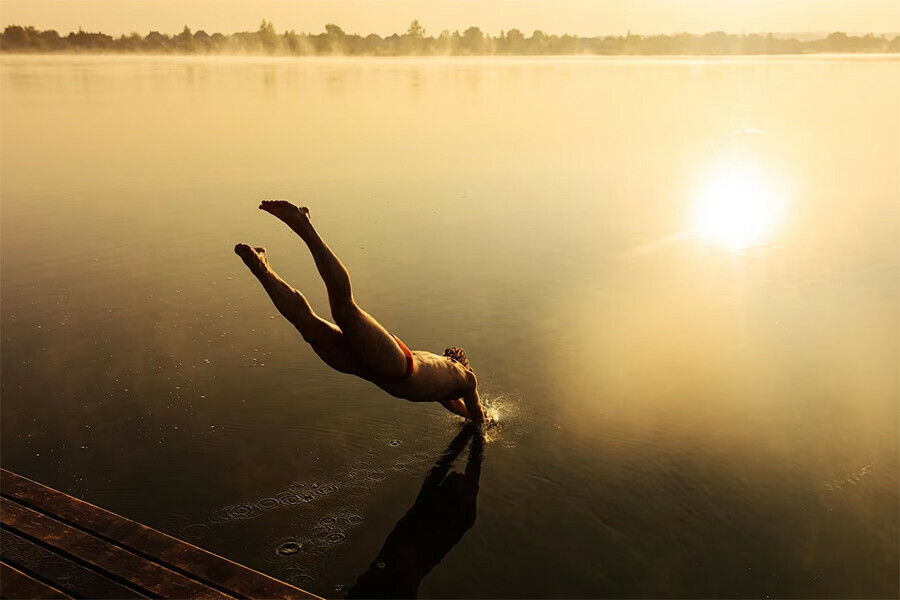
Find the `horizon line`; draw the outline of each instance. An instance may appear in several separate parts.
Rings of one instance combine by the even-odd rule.
[[[629,29],[624,33],[600,33],[584,35],[552,32],[538,28],[528,32],[515,27],[500,30],[496,33],[489,32],[476,25],[471,25],[466,29],[475,28],[481,30],[484,35],[498,36],[515,30],[527,35],[539,32],[545,35],[567,36],[585,39],[616,37],[639,37],[676,36],[683,35],[700,36],[716,33],[724,33],[730,36],[771,35],[786,36],[790,35],[808,36],[819,35],[823,38],[835,33],[842,33],[849,36],[864,37],[868,35],[879,37],[900,35],[900,30],[869,31],[829,30],[822,29],[812,30],[787,30],[771,31],[759,30],[738,32],[716,29],[701,32],[682,30],[667,32],[636,32]],[[194,33],[203,31],[211,35],[218,33],[225,35],[256,32],[260,29],[251,29],[235,30],[228,33],[219,31],[210,33],[201,28],[196,30],[186,23],[180,31],[167,32],[157,29],[146,30],[146,36],[153,32],[174,36],[180,34],[187,28]],[[276,34],[281,35],[293,32],[298,35],[318,35],[326,30],[327,25],[335,25],[344,30],[338,23],[330,21],[321,26],[322,31],[318,33],[311,30],[286,29]],[[383,35],[373,32],[364,33],[344,31],[344,34],[364,37],[376,34],[383,39],[389,38],[395,35],[404,36],[404,31]],[[37,31],[56,31],[62,35],[61,30],[50,29],[40,29],[32,25],[11,23],[0,27],[4,30],[11,27],[31,28]],[[68,33],[84,33],[109,35],[115,39],[116,35],[97,30],[84,29],[80,24],[77,30],[71,29]],[[424,37],[437,38],[442,32],[461,33],[466,30],[444,28],[437,34],[432,33]],[[122,33],[117,37],[124,37],[141,32],[137,30],[131,30],[127,33]],[[274,26],[273,22],[262,17],[261,22]],[[412,22],[418,22],[417,18]]]

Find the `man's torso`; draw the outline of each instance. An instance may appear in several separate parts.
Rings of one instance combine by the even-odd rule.
[[[378,383],[377,385],[393,396],[416,402],[438,402],[443,400],[460,398],[471,386],[471,378],[468,371],[455,361],[447,357],[423,351],[412,351],[415,366],[412,375],[405,381],[398,383]]]

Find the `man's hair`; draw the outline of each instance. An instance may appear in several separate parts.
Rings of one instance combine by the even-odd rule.
[[[452,347],[444,350],[444,355],[461,364],[462,366],[471,371],[472,369],[467,359],[465,352],[462,348],[456,347]]]

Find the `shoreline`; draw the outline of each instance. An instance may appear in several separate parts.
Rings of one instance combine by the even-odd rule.
[[[584,61],[596,59],[667,60],[737,60],[817,58],[845,59],[850,58],[875,58],[900,59],[900,52],[820,52],[761,54],[581,54],[502,55],[496,54],[472,55],[373,55],[323,54],[311,55],[244,53],[132,52],[106,51],[36,51],[0,50],[0,56],[21,57],[125,57],[148,58],[192,58],[205,59],[214,58],[273,59],[313,61],[336,61],[359,60],[386,61],[513,61],[525,60],[534,61],[569,59],[575,61]]]

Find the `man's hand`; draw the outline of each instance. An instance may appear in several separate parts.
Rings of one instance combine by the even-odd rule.
[[[462,398],[465,405],[468,416],[474,423],[484,423],[486,419],[477,390],[477,382],[474,373],[468,372],[467,381],[470,387]]]

